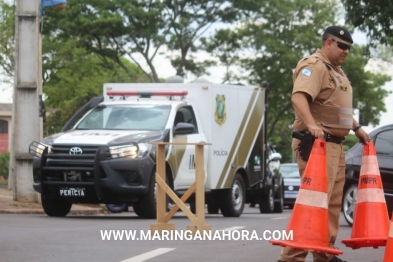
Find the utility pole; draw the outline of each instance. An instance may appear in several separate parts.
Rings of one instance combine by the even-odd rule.
[[[41,20],[44,13],[44,8],[51,7],[57,10],[63,10],[67,4],[67,0],[16,0],[15,43],[15,62],[13,106],[10,166],[9,170],[11,185],[14,200],[29,202],[38,202],[38,195],[33,188],[33,158],[29,153],[29,146],[32,141],[41,141],[43,137],[43,120],[40,112],[42,101],[42,49]]]
[[[40,30],[41,14],[41,0],[16,0],[15,43],[15,66],[13,106],[11,146],[10,165],[10,173],[13,184],[13,200],[29,202],[38,202],[38,195],[33,188],[33,178],[32,171],[33,158],[29,153],[28,146],[33,141],[41,141],[43,134],[43,123],[42,119],[39,115],[39,97],[42,93],[42,77],[41,34]]]

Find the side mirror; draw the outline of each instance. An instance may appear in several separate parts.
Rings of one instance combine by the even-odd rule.
[[[176,124],[175,128],[174,126],[173,134],[176,135],[183,135],[192,134],[196,132],[196,129],[194,125],[189,123],[179,122],[181,123]]]
[[[273,161],[278,161],[282,159],[282,155],[279,153],[272,153],[272,155],[270,156],[268,161],[270,162]]]

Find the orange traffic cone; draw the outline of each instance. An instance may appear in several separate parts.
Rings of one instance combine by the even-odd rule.
[[[388,236],[387,243],[385,251],[384,258],[383,262],[389,262],[393,261],[393,213],[392,215],[392,220],[391,218],[390,228]]]
[[[389,228],[390,223],[383,191],[382,183],[377,160],[375,148],[373,142],[368,142],[364,147],[359,178],[357,200],[354,215],[354,219],[351,236],[351,239],[347,239],[341,240],[345,245],[353,249],[357,249],[363,247],[372,247],[376,248],[386,245]]]
[[[342,254],[342,251],[329,247],[328,211],[327,177],[326,174],[326,142],[320,139],[316,139],[313,145],[312,151],[308,161],[292,214],[286,231],[289,237],[291,231],[294,237],[290,240],[270,240],[271,244],[319,252],[325,252],[336,255]]]

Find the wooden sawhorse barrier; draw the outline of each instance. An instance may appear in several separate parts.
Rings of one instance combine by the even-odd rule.
[[[192,231],[194,235],[198,230],[202,235],[204,231],[210,231],[211,229],[210,225],[205,225],[205,199],[204,180],[205,176],[204,167],[204,154],[203,147],[212,144],[206,143],[181,143],[173,142],[175,143],[163,142],[149,142],[156,145],[156,174],[155,174],[157,186],[156,196],[157,214],[157,224],[151,224],[150,229],[153,234],[156,230],[161,234],[163,230],[175,230],[175,224],[168,224],[168,222],[178,210],[180,208],[191,221],[195,225],[191,226],[187,226],[187,230]],[[166,183],[165,146],[168,145],[195,145],[195,181],[189,189],[179,198]],[[186,207],[185,202],[192,194],[195,190],[195,194],[196,216]],[[167,212],[166,193],[174,201],[175,205]]]

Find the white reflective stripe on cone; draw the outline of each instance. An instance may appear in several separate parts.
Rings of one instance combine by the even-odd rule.
[[[383,189],[375,188],[363,188],[365,189],[360,189],[358,190],[357,199],[357,203],[368,202],[380,202],[385,203],[385,199]]]
[[[388,237],[393,238],[393,223],[391,220],[390,227]]]
[[[301,204],[310,206],[323,208],[327,209],[328,203],[328,197],[327,193],[323,192],[305,189],[300,189],[296,200],[296,204]]]
[[[375,155],[367,155],[362,157],[361,169],[360,170],[360,176],[365,175],[380,175],[377,159]]]

